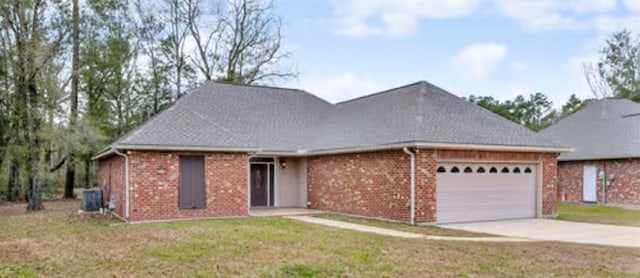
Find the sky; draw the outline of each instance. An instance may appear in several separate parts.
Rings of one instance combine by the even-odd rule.
[[[583,64],[594,63],[599,57],[598,53],[611,33],[626,28],[632,31],[640,31],[640,0],[276,0],[278,14],[282,17],[285,47],[294,54],[286,63],[299,71],[298,78],[278,85],[303,89],[331,102],[337,102],[423,80],[430,82],[459,96],[478,95],[489,95],[502,100],[511,99],[520,94],[544,93],[553,101],[555,106],[561,106],[572,93],[583,99],[593,97],[584,78]]]

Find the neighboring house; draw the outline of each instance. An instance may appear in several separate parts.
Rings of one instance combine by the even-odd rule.
[[[607,98],[605,99],[588,101],[585,107],[541,132],[541,135],[547,136],[552,140],[566,144],[574,148],[574,152],[562,154],[558,159],[558,176],[559,196],[561,201],[574,202],[593,202],[602,203],[603,192],[606,197],[604,203],[610,205],[632,207],[640,207],[640,104],[626,99]],[[607,182],[606,187],[602,188],[603,181]]]
[[[420,82],[335,104],[330,103],[304,91],[292,89],[208,82],[179,100],[174,105],[116,141],[93,158],[99,160],[99,181],[107,199],[115,203],[115,213],[129,221],[140,221],[185,218],[243,216],[250,215],[252,209],[268,207],[302,207],[417,223],[450,222],[540,217],[555,214],[557,199],[556,176],[556,159],[559,153],[569,149],[548,141],[537,134],[426,82]]]

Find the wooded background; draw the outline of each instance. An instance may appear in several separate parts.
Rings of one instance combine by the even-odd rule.
[[[91,160],[92,155],[142,122],[165,109],[191,89],[208,80],[219,80],[241,83],[280,83],[298,75],[290,61],[291,53],[284,47],[281,20],[272,1],[256,0],[82,0],[0,0],[0,170],[0,201],[28,201],[27,211],[43,210],[42,198],[74,198],[73,188],[94,186],[95,166]],[[585,66],[585,75],[596,97],[616,96],[639,100],[640,59],[638,38],[626,30],[611,36],[605,43],[599,64]],[[469,96],[469,100],[533,130],[539,130],[580,108],[583,102],[574,96],[558,110],[542,92],[505,101],[500,101],[488,96]]]

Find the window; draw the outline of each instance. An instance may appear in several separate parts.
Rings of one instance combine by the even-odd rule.
[[[485,173],[485,171],[484,167],[479,167],[476,172],[479,173]]]
[[[515,167],[513,170],[513,173],[521,173],[521,171],[519,167]]]
[[[489,172],[492,173],[497,173],[497,169],[495,167],[491,167]]]
[[[205,165],[204,156],[188,156],[180,156],[179,165],[179,190],[178,195],[179,201],[179,207],[182,209],[191,209],[204,208],[206,204],[205,173]]]
[[[509,168],[507,167],[503,167],[503,170],[502,168],[501,173],[509,173]]]
[[[440,173],[446,173],[446,171],[445,167],[441,166],[437,168],[437,172]]]
[[[472,173],[473,171],[471,167],[467,167],[464,169],[464,173]]]
[[[525,167],[524,173],[531,173],[532,172],[531,168],[527,167],[526,169]]]
[[[459,168],[454,166],[455,167],[451,168],[450,172],[453,173],[458,173],[460,172]]]

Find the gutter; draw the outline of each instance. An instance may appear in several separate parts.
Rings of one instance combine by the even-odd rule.
[[[404,148],[403,146],[403,151],[410,156],[410,177],[411,181],[410,190],[410,223],[415,226],[415,185],[416,187],[415,180],[415,150],[410,150],[406,145]]]
[[[114,154],[121,156],[125,158],[125,217],[128,221],[129,217],[129,213],[130,209],[129,202],[129,157],[126,155],[120,152],[116,149],[112,149]]]
[[[353,147],[335,149],[313,150],[275,151],[264,151],[254,148],[224,147],[207,147],[185,146],[138,145],[118,145],[117,147],[121,149],[134,150],[178,151],[201,151],[224,152],[258,152],[262,155],[279,156],[304,157],[319,155],[339,154],[359,152],[378,151],[400,149],[405,147],[439,149],[462,150],[498,151],[515,152],[540,152],[549,153],[572,152],[576,149],[564,147],[536,147],[518,146],[496,145],[462,144],[440,143],[418,142],[414,141],[412,142],[398,143],[385,145]],[[94,160],[109,156],[114,153],[114,147],[97,155],[91,158]]]

